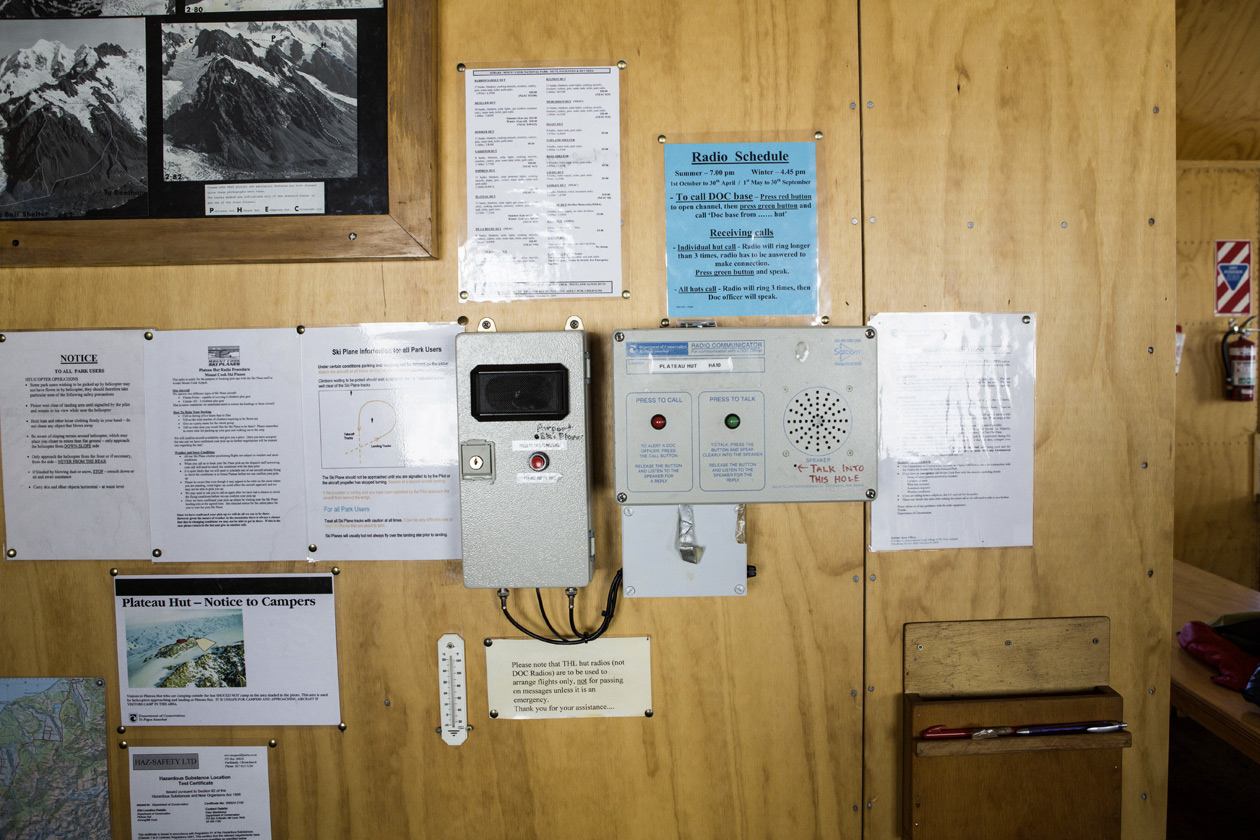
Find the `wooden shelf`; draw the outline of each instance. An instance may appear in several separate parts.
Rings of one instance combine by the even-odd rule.
[[[914,739],[914,753],[916,757],[930,757],[988,755],[1050,751],[1128,748],[1132,743],[1132,735],[1126,731],[1110,733],[1089,733],[1034,736],[1008,736],[985,739]]]

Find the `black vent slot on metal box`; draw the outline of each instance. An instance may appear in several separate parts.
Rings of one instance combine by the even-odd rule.
[[[568,369],[560,364],[478,365],[470,373],[471,414],[480,422],[535,420],[561,420],[569,414]]]

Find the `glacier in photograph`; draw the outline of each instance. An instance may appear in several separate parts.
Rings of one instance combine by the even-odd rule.
[[[163,170],[165,181],[298,180],[349,178],[358,175],[358,116],[357,23],[353,20],[303,20],[163,24],[162,33]]]
[[[130,214],[124,206],[131,202],[141,206],[148,191],[144,32],[143,21],[134,19],[97,20],[11,21],[0,27],[0,219],[70,218],[104,214],[122,208],[118,215],[144,215],[146,208],[138,206]]]

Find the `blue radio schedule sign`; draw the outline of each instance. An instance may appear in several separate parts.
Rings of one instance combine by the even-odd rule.
[[[664,148],[668,306],[670,316],[816,315],[818,310],[818,244],[816,144],[812,142],[758,143],[667,144]]]

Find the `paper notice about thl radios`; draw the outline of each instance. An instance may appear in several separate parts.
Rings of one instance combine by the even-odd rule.
[[[877,315],[870,322],[879,334],[878,386],[880,427],[879,446],[879,496],[871,505],[871,550],[1030,546],[1033,540],[1033,455],[1036,316],[1029,314],[914,313]]]

